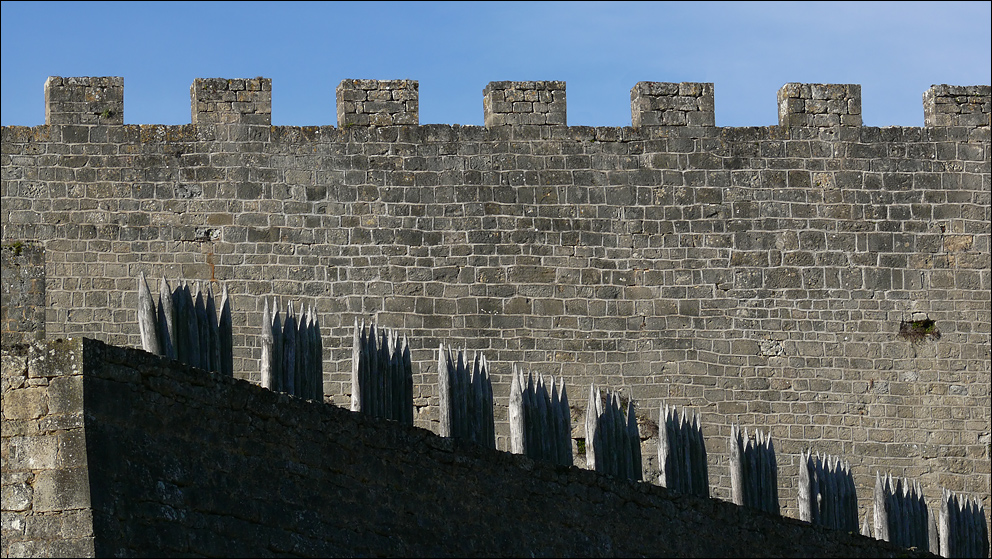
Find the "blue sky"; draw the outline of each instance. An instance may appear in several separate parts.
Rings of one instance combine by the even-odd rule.
[[[483,125],[482,90],[490,81],[563,80],[567,83],[569,125],[630,126],[629,91],[637,81],[714,82],[717,126],[763,126],[777,123],[776,92],[785,83],[861,83],[865,126],[923,126],[922,94],[932,84],[975,85],[992,83],[992,2],[730,2],[498,2],[303,3],[233,2],[206,3],[86,2],[56,3],[3,1],[0,21],[2,125],[44,124],[43,84],[47,76],[124,76],[126,124],[189,124],[189,87],[195,77],[239,78],[261,76],[273,79],[273,125],[335,125],[335,88],[343,78],[416,79],[420,83],[420,123]]]

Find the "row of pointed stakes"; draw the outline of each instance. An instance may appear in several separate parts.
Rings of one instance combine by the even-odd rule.
[[[813,524],[850,532],[857,532],[859,528],[856,488],[850,465],[836,457],[815,455],[808,451],[801,454],[799,473],[799,489],[798,504],[800,519]]]
[[[890,475],[882,476],[876,474],[874,497],[874,521],[876,532],[875,537],[905,547],[917,547],[945,557],[968,557],[983,558],[988,557],[990,542],[984,509],[978,500],[956,494],[944,488],[936,515],[926,504],[919,483],[903,478],[894,478]],[[863,535],[871,536],[866,519],[861,531]]]
[[[363,320],[360,326],[356,318],[353,341],[351,410],[375,417],[395,420],[408,425],[413,425],[413,384],[411,352],[405,336],[401,338],[392,330],[382,327],[377,333],[374,321],[367,330]]]
[[[523,371],[518,370],[514,364],[512,373],[509,403],[509,415],[511,452],[524,455],[537,460],[546,460],[558,465],[569,466],[573,465],[571,437],[571,415],[564,383],[560,381],[560,388],[555,385],[554,377],[550,375],[547,384],[540,373],[535,380],[533,374],[528,374],[525,383]]]
[[[990,538],[984,512],[978,500],[957,495],[947,489],[943,489],[938,514],[938,527],[939,553],[946,557],[987,557],[990,547]]]
[[[439,435],[469,442],[488,448],[496,449],[493,390],[486,360],[481,352],[474,355],[473,359],[469,361],[464,350],[453,353],[451,349],[447,349],[441,344],[438,351],[439,429]]]
[[[874,495],[874,526],[876,531],[875,538],[904,547],[914,547],[925,550],[930,550],[931,540],[930,535],[931,527],[929,511],[924,501],[920,484],[904,478],[894,478],[890,475],[882,477],[877,474]]]
[[[233,377],[232,308],[225,285],[218,315],[212,289],[191,288],[184,281],[173,290],[162,277],[156,306],[143,272],[138,279],[138,320],[143,349],[193,366]],[[901,546],[923,548],[947,557],[986,557],[990,542],[982,504],[944,489],[937,520],[928,510],[918,483],[877,475],[874,496],[875,537]],[[412,363],[408,341],[391,331],[355,321],[351,410],[413,424]],[[262,386],[305,398],[322,399],[322,344],[316,312],[300,306],[299,319],[290,304],[283,322],[274,299],[271,314],[266,300],[262,320]],[[527,379],[514,365],[510,399],[511,452],[564,465],[572,465],[571,418],[564,383],[529,374]],[[456,355],[439,347],[439,384],[441,395],[441,435],[465,440],[495,449],[492,385],[484,355],[476,354],[470,367],[463,350]],[[640,441],[632,399],[624,415],[618,394],[591,386],[586,417],[586,467],[617,477],[636,480],[642,479]],[[806,453],[801,456],[799,510],[802,521],[853,532],[857,525],[857,499],[850,465],[836,458]],[[706,455],[698,414],[689,419],[665,405],[660,416],[659,455],[661,485],[683,494],[709,495]],[[752,439],[735,424],[731,426],[730,463],[733,503],[779,515],[777,466],[772,438],[757,431]],[[871,537],[867,516],[860,533]]]
[[[591,384],[585,424],[586,430],[586,459],[589,468],[616,477],[638,481],[642,479],[642,457],[640,447],[640,439],[633,399],[628,400],[625,418],[623,413],[619,395],[608,390],[604,393]]]
[[[660,474],[659,481],[662,486],[681,493],[704,497],[709,497],[709,490],[707,456],[698,413],[687,419],[684,408],[680,417],[674,407],[670,408],[667,403],[660,412],[658,452]]]
[[[509,411],[512,452],[561,465],[572,465],[570,412],[564,383],[531,374],[527,376],[513,366]],[[492,389],[485,357],[479,352],[470,362],[462,351],[455,354],[441,345],[438,354],[441,434],[495,449]],[[586,419],[586,455],[588,468],[616,477],[635,480],[642,479],[640,443],[633,400],[628,401],[624,415],[618,394],[610,391],[603,392],[592,385]],[[856,492],[850,466],[835,458],[814,456],[804,453],[800,470],[800,518],[814,524],[850,531],[858,530]],[[659,437],[659,462],[662,468],[661,484],[677,492],[707,497],[709,493],[706,452],[698,414],[689,418],[666,406],[660,415],[665,434]],[[733,424],[731,447],[732,496],[736,504],[779,515],[777,462],[771,438],[757,430],[753,438]],[[920,537],[919,513],[901,512],[896,517],[881,519],[878,511],[919,511],[922,500],[913,501],[918,490],[910,493],[910,505],[899,503],[891,490],[882,510],[876,504],[876,525],[889,526],[879,539],[887,539],[889,534],[914,534],[889,540],[906,547],[925,545],[926,529]],[[956,506],[950,497],[948,523],[962,526],[948,537],[958,541],[960,549],[982,549],[980,532],[986,529],[980,505]],[[397,368],[398,354],[409,349],[405,340],[398,343],[396,335],[386,331],[379,334],[378,358],[379,370],[389,370],[388,363],[403,376],[403,368]],[[356,324],[356,346],[366,358],[355,363],[372,363],[376,337],[374,325],[370,334]],[[365,386],[389,387],[387,373],[377,383],[370,382]]]
[[[756,509],[776,515],[780,513],[778,497],[778,471],[774,448],[770,437],[757,430],[753,439],[748,437],[746,427],[742,433],[738,425],[734,424],[731,429],[730,454],[731,489],[732,501],[736,504]]]
[[[230,301],[226,286],[223,286],[219,317],[212,289],[208,286],[205,293],[197,282],[195,296],[187,283],[181,282],[173,291],[164,277],[161,279],[157,306],[148,285],[143,271],[138,279],[138,300],[137,317],[143,349],[153,354],[165,356],[195,367],[233,377],[233,327]]]
[[[319,321],[314,309],[309,306],[305,312],[301,301],[298,317],[291,303],[287,308],[285,320],[281,319],[277,300],[273,299],[271,312],[267,298],[264,303],[262,322],[260,372],[262,387],[317,401],[323,400],[323,352]]]

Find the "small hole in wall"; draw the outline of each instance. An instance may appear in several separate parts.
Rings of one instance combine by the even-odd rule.
[[[584,455],[586,451],[585,442],[585,438],[577,438],[575,439],[577,447],[576,452],[580,455]]]
[[[927,340],[935,340],[940,339],[941,334],[934,320],[928,318],[922,320],[902,321],[900,326],[899,337],[914,343],[921,342]]]

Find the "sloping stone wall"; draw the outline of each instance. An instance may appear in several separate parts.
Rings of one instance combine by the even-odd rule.
[[[0,435],[0,531],[2,538],[0,557],[89,557],[95,553],[86,440],[84,427],[82,344],[54,341],[3,349],[0,393],[2,428]]]
[[[4,511],[3,556],[32,555],[105,556],[534,556],[835,557],[929,556],[871,539],[752,511],[718,500],[677,496],[649,483],[622,482],[584,469],[555,467],[516,455],[453,443],[428,431],[265,390],[253,384],[198,370],[140,351],[80,338],[49,343],[29,356],[14,357],[4,350],[3,433],[5,510],[8,491],[29,492],[20,511]],[[71,384],[73,393],[49,398],[49,418],[66,410],[84,422],[58,425],[49,469],[59,467],[73,433],[85,433],[76,449],[81,475],[62,474],[58,494],[48,494],[41,464],[20,460],[31,444],[7,433],[40,414],[41,403],[25,404],[32,390],[23,381],[41,378],[33,371],[40,366],[50,372],[49,394],[59,381]]]

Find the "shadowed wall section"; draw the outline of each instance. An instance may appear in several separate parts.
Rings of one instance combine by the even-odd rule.
[[[199,370],[140,351],[81,338],[34,347],[30,355],[4,350],[4,493],[13,488],[6,476],[54,478],[28,495],[23,510],[5,516],[3,555],[142,556],[485,556],[838,556],[861,557],[926,556],[871,539],[747,510],[723,501],[675,496],[655,485],[614,480],[576,467],[566,468],[439,437],[429,431],[266,390],[246,382]],[[69,470],[16,461],[8,469],[8,456],[19,456],[32,437],[8,437],[8,431],[26,420],[8,420],[8,405],[29,390],[43,390],[48,402],[62,401],[64,409],[49,409],[48,420],[65,412],[78,418],[79,424],[52,428],[54,438],[77,431],[79,464]],[[55,392],[60,384],[72,385],[75,398],[59,398]],[[19,534],[7,530],[15,521],[25,527]],[[71,513],[78,523],[55,522]]]

